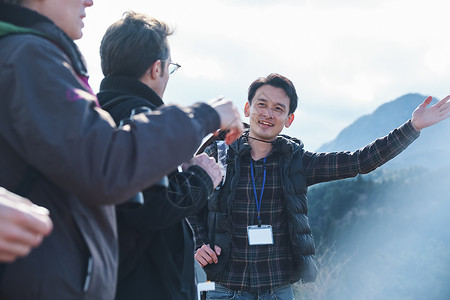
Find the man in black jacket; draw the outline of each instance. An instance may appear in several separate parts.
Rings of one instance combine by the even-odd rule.
[[[194,299],[196,295],[194,274],[193,239],[191,228],[184,219],[204,206],[221,179],[221,170],[214,160],[204,154],[195,157],[183,167],[183,172],[174,171],[155,185],[143,191],[143,205],[130,209],[131,202],[116,207],[119,235],[119,275],[116,299]],[[172,34],[170,28],[162,22],[144,15],[128,11],[122,19],[110,26],[103,38],[100,49],[104,78],[101,84],[98,98],[102,108],[109,111],[117,124],[123,126],[130,121],[130,116],[149,109],[153,110],[163,105],[162,98],[170,75],[181,66],[172,61],[166,37]],[[166,149],[169,153],[177,149]]]

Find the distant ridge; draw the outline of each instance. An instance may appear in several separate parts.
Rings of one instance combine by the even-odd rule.
[[[323,152],[341,151],[344,150],[353,151],[362,147],[378,138],[387,134],[411,118],[412,113],[417,106],[427,97],[420,94],[407,94],[392,101],[385,103],[379,107],[371,114],[360,117],[353,123],[341,131],[335,139],[321,146],[318,151]],[[434,126],[423,130],[420,137],[410,147],[397,157],[383,167],[396,169],[414,166],[418,166],[428,168],[442,167],[446,166],[450,167],[450,120],[446,120]],[[439,99],[434,99],[430,106],[436,103]]]

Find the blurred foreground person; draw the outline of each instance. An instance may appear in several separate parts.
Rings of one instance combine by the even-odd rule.
[[[165,175],[190,158],[206,135],[219,129],[226,130],[231,129],[230,141],[239,134],[242,127],[235,108],[228,100],[210,105],[201,103],[188,107],[166,106],[153,113],[142,114],[128,126],[118,129],[109,114],[98,107],[97,99],[88,84],[87,73],[83,58],[73,40],[81,38],[86,8],[93,5],[92,0],[0,0],[0,92],[1,96],[0,125],[0,164],[5,172],[0,172],[0,186],[20,195],[19,186],[27,185],[27,198],[37,205],[48,208],[54,224],[53,232],[27,256],[6,265],[0,284],[0,299],[114,299],[118,262],[118,252],[115,209],[113,205],[124,202],[137,193],[159,181]]]

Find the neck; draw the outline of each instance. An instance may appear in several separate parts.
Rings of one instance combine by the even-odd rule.
[[[140,81],[155,92],[161,99],[163,98],[164,90],[161,90],[161,89],[157,83],[157,81],[153,80],[152,79],[150,75],[146,73],[138,80]]]
[[[251,148],[251,153],[252,157],[254,160],[258,160],[267,156],[271,151],[273,147],[271,142],[258,139],[254,139],[249,136],[248,142]]]

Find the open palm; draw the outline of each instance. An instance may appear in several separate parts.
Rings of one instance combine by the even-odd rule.
[[[411,121],[413,126],[417,131],[421,131],[422,129],[433,125],[449,117],[450,115],[450,95],[449,95],[430,107],[426,107],[432,102],[432,97],[430,96],[425,99],[423,103],[418,106],[413,113]]]

